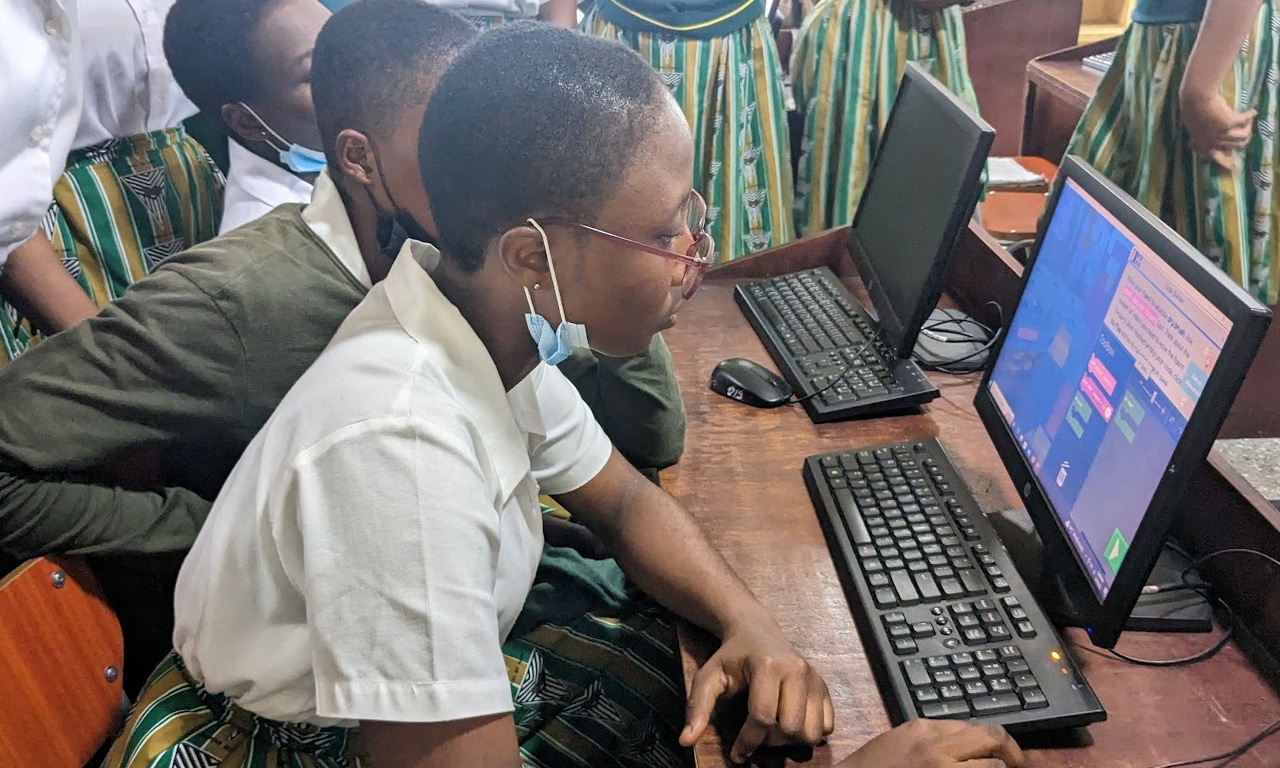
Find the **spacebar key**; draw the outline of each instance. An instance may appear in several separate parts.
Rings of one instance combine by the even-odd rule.
[[[841,510],[841,513],[854,545],[871,544],[873,540],[869,533],[861,514],[850,491],[846,489],[837,489],[834,493]]]

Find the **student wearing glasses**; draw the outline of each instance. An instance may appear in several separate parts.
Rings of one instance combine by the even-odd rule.
[[[913,61],[923,65],[948,88],[976,109],[976,96],[969,76],[961,7],[976,0],[821,0],[806,18],[796,38],[790,66],[797,108],[804,114],[804,132],[796,182],[795,211],[797,232],[803,235],[851,223],[860,201],[880,137],[887,120],[907,63]]]
[[[690,187],[694,146],[680,111],[647,63],[619,46],[538,24],[517,24],[487,33],[459,55],[429,101],[418,145],[422,174],[445,252],[412,241],[281,403],[230,476],[179,575],[174,652],[158,667],[104,764],[110,768],[178,764],[359,766],[433,768],[682,766],[720,696],[750,688],[751,716],[732,749],[739,762],[770,738],[814,745],[834,727],[826,685],[732,572],[684,510],[619,456],[554,363],[579,344],[618,356],[641,352],[699,286],[714,244],[701,229],[704,207]],[[538,489],[551,493],[605,542],[640,589],[626,614],[546,616],[513,642],[518,619],[525,629],[543,541]],[[1017,747],[999,731],[948,722],[901,729],[847,766],[944,766],[987,755],[1020,765]],[[659,604],[721,636],[722,645],[695,679],[686,711],[676,656],[654,652],[672,636],[671,618]],[[603,648],[646,662],[644,675],[592,665]]]
[[[1116,48],[1115,62],[1101,82],[1070,143],[1068,153],[1079,155],[1169,224],[1257,298],[1269,305],[1280,301],[1280,198],[1275,191],[1275,174],[1280,164],[1280,149],[1275,134],[1280,112],[1280,3],[1276,0],[1137,0],[1132,23]]]

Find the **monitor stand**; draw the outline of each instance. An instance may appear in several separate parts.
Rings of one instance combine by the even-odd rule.
[[[1026,512],[1019,509],[989,515],[989,519],[996,529],[1011,558],[1028,584],[1040,584],[1035,591],[1037,600],[1053,622],[1060,626],[1082,626],[1078,611],[1072,607],[1071,590],[1064,589],[1059,579],[1051,578],[1044,567],[1043,547]],[[1199,593],[1188,589],[1141,595],[1125,626],[1125,630],[1151,632],[1208,632],[1212,630],[1213,606]],[[1146,584],[1163,586],[1182,583],[1182,574],[1189,562],[1185,557],[1166,545]],[[1193,583],[1202,583],[1198,574],[1193,570],[1187,577]]]

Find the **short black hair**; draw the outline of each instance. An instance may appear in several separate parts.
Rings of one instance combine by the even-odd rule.
[[[482,266],[486,246],[493,237],[529,218],[562,217],[586,224],[594,223],[604,203],[613,195],[664,104],[666,89],[653,67],[623,45],[536,22],[519,22],[487,32],[458,56],[438,84],[428,104],[419,142],[419,163],[444,250],[464,269],[477,270]]]
[[[325,148],[332,150],[338,133],[345,129],[388,130],[407,107],[426,105],[426,84],[445,70],[460,50],[480,35],[477,29],[462,17],[419,0],[360,0],[339,10],[323,27],[317,39],[312,59],[311,90],[318,125]]]
[[[168,64],[178,85],[199,110],[215,120],[220,127],[231,133],[221,115],[221,106],[230,103],[251,101],[259,96],[261,85],[257,70],[253,42],[257,28],[266,14],[279,0],[176,0],[166,18],[163,39],[163,47]]]

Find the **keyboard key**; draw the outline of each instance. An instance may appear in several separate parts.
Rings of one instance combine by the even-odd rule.
[[[838,489],[833,493],[839,507],[851,540],[856,545],[872,544],[872,539],[855,502],[853,494],[847,489]]]
[[[905,568],[905,561],[900,558],[889,558],[884,561],[885,568],[889,570],[900,570]]]
[[[884,572],[878,572],[876,573],[869,574],[867,578],[868,586],[874,589],[891,586],[890,578]]]
[[[1022,702],[1016,694],[1010,693],[1001,693],[973,699],[969,702],[976,717],[991,716],[1019,711],[1023,708]]]
[[[862,566],[864,571],[869,574],[880,572],[884,570],[884,566],[882,561],[878,559],[870,559],[862,562]]]
[[[941,592],[933,575],[927,572],[916,572],[914,577],[919,594],[922,600],[926,602],[934,602],[941,598]]]
[[[921,705],[919,709],[922,716],[929,719],[968,719],[970,715],[970,709],[964,701],[943,701]]]
[[[1012,595],[1001,598],[1001,602],[1006,608],[1011,609],[1019,607],[1021,604],[1017,597]],[[975,546],[975,551],[978,549]]]
[[[899,624],[907,624],[907,619],[905,613],[896,611],[883,614],[882,621],[885,625]]]
[[[920,597],[911,578],[910,573],[905,570],[890,570],[889,575],[893,584],[893,588],[897,596],[898,604],[906,606],[913,605],[919,602]],[[887,567],[890,562],[886,562]]]
[[[999,661],[999,656],[997,652],[993,650],[988,649],[976,651],[974,654],[975,661],[981,664],[990,663]]]
[[[987,634],[982,628],[971,628],[963,631],[962,636],[966,645],[978,645],[988,642]]]
[[[967,664],[958,667],[956,671],[958,679],[963,682],[969,682],[981,679],[981,674],[978,668],[972,664]]]
[[[905,660],[900,665],[909,685],[914,687],[927,686],[931,686],[933,682],[926,667],[925,662],[920,660]]]
[[[1023,705],[1024,709],[1034,709],[1047,707],[1048,703],[1047,699],[1042,691],[1037,688],[1024,690],[1019,692]]]
[[[919,638],[932,637],[935,633],[935,631],[932,624],[928,622],[919,622],[911,625],[911,632],[914,637]]]
[[[935,670],[932,674],[934,682],[940,685],[951,684],[956,683],[958,679],[954,670],[949,669]]]
[[[997,577],[992,580],[993,589],[997,592],[1006,592],[1011,589],[1010,585],[1006,578],[1002,577]]]
[[[877,607],[882,609],[894,607],[898,604],[896,596],[891,586],[874,590],[873,595],[873,599]]]
[[[928,571],[928,565],[923,560],[916,558],[913,559],[909,554],[905,556],[907,561],[907,570],[917,576]]]
[[[987,684],[992,693],[996,693],[1009,692],[1015,690],[1012,681],[1006,677],[997,677],[987,681]]]
[[[976,570],[972,569],[964,569],[958,571],[958,576],[965,592],[968,595],[978,595],[986,593],[986,589]]]
[[[934,656],[926,658],[925,662],[930,669],[948,669],[950,665],[949,660],[944,656]]]
[[[1004,662],[1006,669],[1010,674],[1023,673],[1029,672],[1029,665],[1024,659],[1020,658],[1008,659]]]
[[[977,615],[982,624],[994,624],[1002,621],[1001,615],[995,611],[984,611]]]
[[[1020,607],[1009,608],[1008,610],[1010,618],[1016,621],[1028,619],[1029,617],[1025,609]]]
[[[959,597],[964,595],[964,589],[960,582],[957,578],[944,578],[939,581],[939,588],[945,596],[950,598]]]
[[[956,684],[946,684],[938,687],[939,694],[943,701],[960,700],[964,699],[963,691],[960,685]]]
[[[887,631],[891,639],[897,639],[912,636],[911,628],[905,624],[894,624],[888,626]]]
[[[970,698],[989,695],[990,692],[985,684],[981,681],[973,681],[964,683],[963,687],[967,697]]]
[[[929,687],[927,688],[920,688],[913,690],[913,696],[916,702],[921,705],[937,702],[941,699],[936,689]]]
[[[1014,645],[1007,645],[997,649],[1002,659],[1022,658],[1022,654],[1018,646]]]
[[[907,637],[894,640],[892,644],[895,654],[900,655],[907,655],[916,653],[918,649],[917,645],[914,639]]]
[[[951,654],[950,659],[953,665],[958,666],[969,665],[974,663],[974,658],[971,653],[965,652]]]
[[[989,599],[982,599],[974,602],[974,610],[980,612],[995,611],[997,607],[995,602]]]
[[[1032,638],[1036,637],[1036,631],[1032,623],[1026,620],[1025,620],[1015,622],[1014,627],[1020,637],[1027,638]]]
[[[980,627],[980,622],[977,616],[971,613],[964,613],[966,614],[961,614],[956,617],[956,625],[962,629],[967,629]]]
[[[991,662],[980,665],[979,670],[984,678],[996,678],[1003,677],[1005,673],[1004,666],[997,662]],[[979,654],[983,653],[981,650]]]
[[[1016,688],[1020,690],[1031,688],[1038,688],[1038,684],[1033,675],[1029,673],[1019,673],[1012,676],[1012,680]]]
[[[986,631],[988,636],[992,642],[997,642],[1011,639],[1012,635],[1007,625],[1002,623],[986,627]]]

